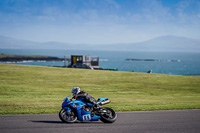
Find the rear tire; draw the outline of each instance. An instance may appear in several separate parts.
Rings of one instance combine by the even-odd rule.
[[[59,113],[59,117],[63,122],[68,123],[74,123],[77,119],[77,117],[75,111],[71,110],[68,114],[65,109],[61,109],[61,111]]]
[[[101,116],[100,120],[105,123],[112,123],[116,121],[117,117],[117,115],[113,109],[106,107],[101,108],[107,111],[106,112],[105,114]]]

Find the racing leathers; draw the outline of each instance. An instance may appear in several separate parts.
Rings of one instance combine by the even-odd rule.
[[[80,92],[72,98],[76,99],[80,99],[81,98],[86,102],[93,104],[95,107],[96,103],[96,99],[94,98],[84,91],[80,91]]]

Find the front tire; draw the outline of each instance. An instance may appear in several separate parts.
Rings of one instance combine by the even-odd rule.
[[[75,111],[71,110],[70,110],[68,114],[65,109],[61,109],[61,111],[59,113],[59,117],[63,122],[68,123],[74,123],[77,119],[77,117]]]
[[[113,109],[106,107],[101,108],[107,111],[106,112],[105,114],[101,116],[100,120],[105,123],[112,123],[116,121],[117,117],[117,115]]]

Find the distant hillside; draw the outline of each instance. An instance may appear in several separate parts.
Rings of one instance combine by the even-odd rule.
[[[22,48],[27,49],[25,48],[29,49],[34,47],[37,48],[37,47],[42,45],[41,43],[35,42],[24,40],[16,39],[8,37],[2,36],[0,36],[0,48],[16,49],[24,49]]]
[[[25,40],[16,39],[8,37],[2,36],[0,36],[0,48],[3,49],[58,49],[79,50],[107,50],[134,51],[169,51],[190,52],[200,52],[200,40],[197,40],[189,38],[184,37],[172,36],[163,36],[152,39],[147,41],[137,43],[111,44],[98,45],[78,44],[74,44],[58,42],[49,42],[43,43]]]
[[[184,37],[170,36],[161,36],[147,41],[136,43],[128,44],[124,44],[123,46],[120,44],[114,46],[117,48],[130,50],[147,51],[168,51],[191,52],[200,52],[200,40],[197,40]]]

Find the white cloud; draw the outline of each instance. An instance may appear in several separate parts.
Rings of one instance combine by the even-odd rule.
[[[0,13],[0,27],[1,29],[0,34],[4,34],[12,37],[23,38],[29,40],[46,42],[44,41],[56,41],[76,43],[88,43],[93,44],[118,43],[122,42],[127,43],[142,41],[161,35],[167,35],[171,34],[175,35],[200,37],[199,22],[200,24],[200,13],[197,8],[191,13],[186,12],[185,9],[187,9],[192,5],[186,1],[182,1],[176,5],[176,9],[170,9],[172,7],[164,6],[162,2],[157,0],[132,1],[128,7],[120,4],[113,0],[103,0],[99,2],[92,0],[88,1],[81,1],[82,3],[74,4],[73,1],[68,1],[62,5],[59,4],[40,6],[40,8],[36,7],[32,7],[29,9],[21,9],[20,12],[8,13]],[[5,23],[9,22],[9,24]]]

